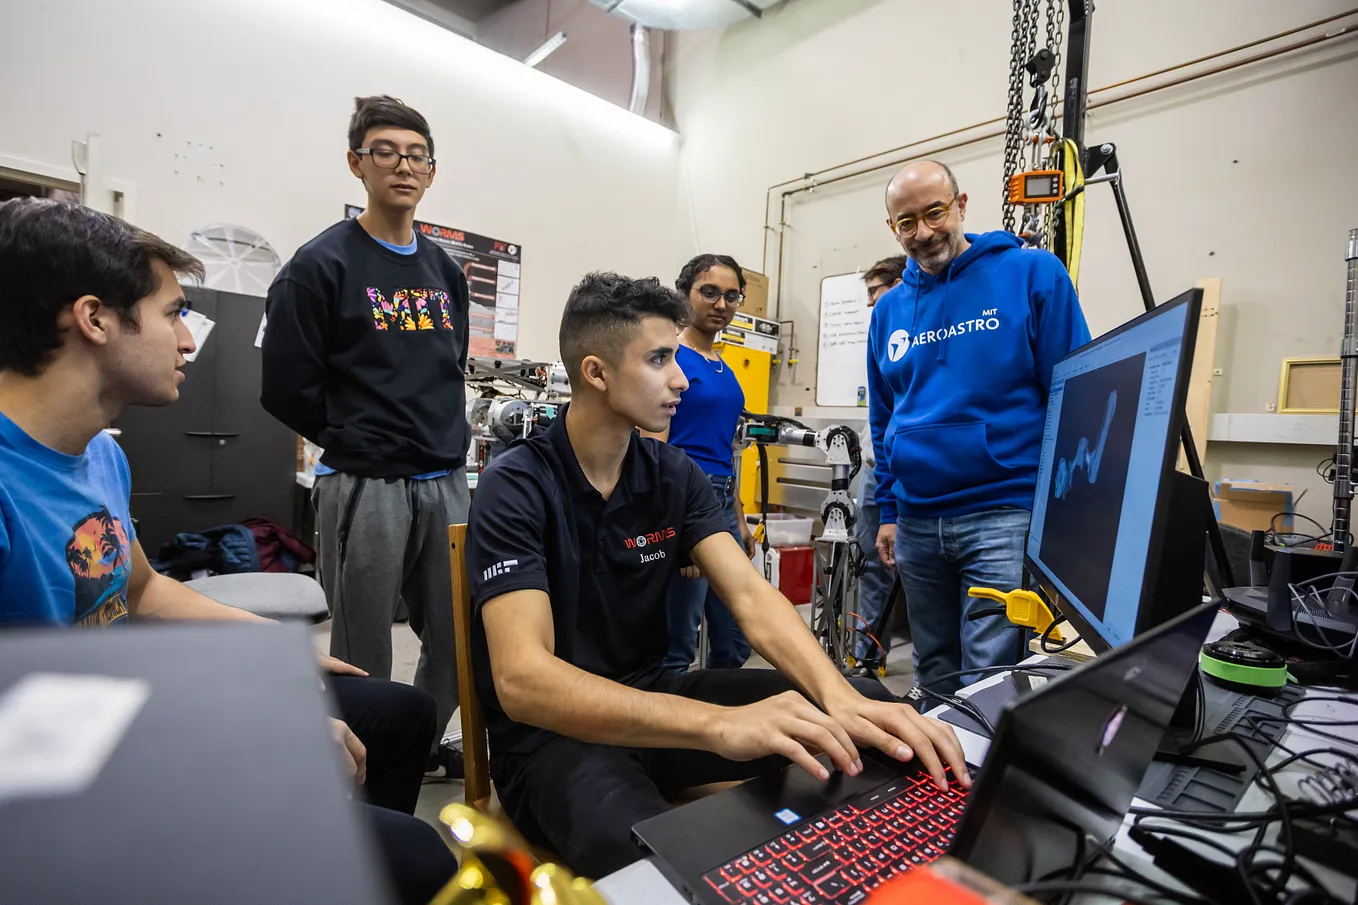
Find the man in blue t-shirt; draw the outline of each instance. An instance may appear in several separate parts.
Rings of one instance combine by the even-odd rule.
[[[963,233],[967,201],[946,165],[920,160],[897,173],[886,190],[887,222],[910,259],[901,284],[885,293],[873,309],[869,331],[869,407],[881,524],[877,545],[883,561],[898,568],[919,660],[918,681],[936,692],[952,692],[967,679],[957,672],[1015,663],[1024,654],[1024,635],[1002,615],[968,619],[977,602],[967,594],[973,585],[1012,590],[1022,582],[1024,541],[1033,499],[1052,368],[1056,360],[1091,339],[1071,279],[1059,259],[1047,251],[1025,247],[1011,232]]]
[[[131,480],[126,457],[104,429],[128,405],[163,406],[177,401],[186,357],[196,347],[182,316],[187,305],[175,275],[202,276],[202,265],[189,254],[119,219],[77,205],[24,198],[0,205],[0,436],[0,626],[107,626],[142,619],[270,621],[221,604],[151,569],[138,541],[129,509]],[[402,901],[426,903],[450,878],[457,866],[433,828],[412,817],[435,728],[435,702],[423,691],[376,679],[330,656],[319,657],[341,718],[331,722],[344,764],[375,806],[366,809]]]

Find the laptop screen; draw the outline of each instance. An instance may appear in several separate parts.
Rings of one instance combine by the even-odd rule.
[[[1196,667],[1199,652],[1215,617],[1216,606],[1206,603],[1065,674],[1011,704],[1003,714],[950,853],[1008,886],[1077,865],[1095,853],[1091,849],[1111,839],[1121,824]]]

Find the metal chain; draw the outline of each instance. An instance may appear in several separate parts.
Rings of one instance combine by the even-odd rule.
[[[1055,11],[1055,24],[1049,39],[1049,46],[1054,56],[1051,97],[1052,110],[1050,120],[1055,131],[1058,105],[1064,96],[1064,75],[1061,68],[1062,49],[1065,42],[1064,26],[1066,10],[1066,4],[1060,0],[1051,0],[1049,7],[1049,16],[1054,5]]]
[[[1023,150],[1023,135],[1026,118],[1026,112],[1023,100],[1025,65],[1033,53],[1036,41],[1036,18],[1039,0],[1013,0],[1013,21],[1011,33],[1011,50],[1009,87],[1004,159],[1004,181],[1001,190],[1004,229],[1014,232],[1015,218],[1014,205],[1008,202],[1008,181],[1018,170]]]
[[[1047,0],[1046,31],[1047,48],[1053,53],[1053,65],[1049,95],[1049,110],[1047,121],[1054,142],[1045,148],[1046,166],[1054,169],[1061,150],[1056,141],[1061,132],[1056,127],[1058,104],[1063,94],[1063,76],[1060,66],[1064,34],[1065,0]],[[1054,250],[1058,219],[1060,215],[1059,204],[1044,205],[1044,225],[1042,245],[1049,250]]]

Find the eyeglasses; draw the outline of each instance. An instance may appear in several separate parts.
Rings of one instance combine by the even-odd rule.
[[[714,303],[718,300],[723,298],[729,306],[736,308],[742,306],[745,298],[744,294],[737,290],[728,290],[724,292],[718,287],[712,284],[703,284],[696,289],[704,299]]]
[[[941,226],[956,203],[957,195],[951,201],[943,205],[938,205],[930,208],[917,217],[908,215],[902,217],[893,224],[888,220],[888,224],[897,235],[903,238],[909,238],[915,235],[921,221],[932,229]]]
[[[355,154],[368,156],[376,167],[387,169],[397,169],[401,160],[408,161],[411,172],[420,175],[426,175],[432,172],[435,164],[435,159],[427,155],[418,153],[410,154],[402,154],[392,149],[380,148],[361,148],[353,150]]]

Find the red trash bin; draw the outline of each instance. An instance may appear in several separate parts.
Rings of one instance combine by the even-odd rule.
[[[814,580],[814,548],[810,546],[776,546],[779,553],[779,590],[794,604],[806,604],[811,602]]]

